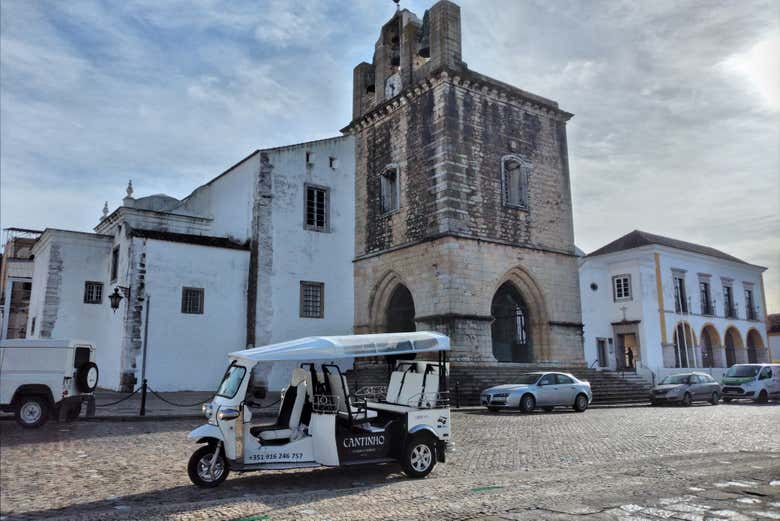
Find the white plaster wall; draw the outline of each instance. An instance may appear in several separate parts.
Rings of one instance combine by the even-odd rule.
[[[774,363],[780,363],[780,334],[774,334],[769,336],[769,340],[770,354]]]
[[[151,387],[159,391],[200,390],[215,390],[228,363],[227,353],[245,348],[246,324],[246,295],[249,252],[245,251],[152,240],[146,240],[146,286],[151,296],[147,354],[147,378]],[[186,286],[204,288],[204,314],[181,314],[182,288]],[[136,373],[140,383],[142,361],[139,354]]]
[[[271,342],[278,342],[309,336],[351,334],[354,314],[353,270],[352,261],[354,246],[354,139],[348,136],[277,149],[269,151],[269,159],[273,167],[273,262],[271,288],[272,309],[258,309],[258,321],[271,320]],[[328,187],[330,191],[330,230],[326,232],[304,230],[304,183]],[[303,318],[299,317],[300,281],[324,282],[324,319]],[[289,368],[280,365],[272,372],[270,387],[274,389],[287,383]],[[329,157],[337,158],[337,166],[333,169],[329,165]],[[311,165],[306,165],[306,152],[310,152],[313,161]],[[344,369],[352,366],[350,361],[344,365]]]
[[[59,301],[56,305],[56,318],[50,338],[87,340],[95,345],[96,362],[100,370],[99,383],[100,388],[119,389],[119,361],[122,337],[122,314],[111,311],[108,297],[114,286],[110,284],[108,267],[111,253],[111,240],[105,237],[75,232],[55,231],[36,255],[31,302],[35,299],[33,316],[37,316],[35,337],[40,337],[52,246],[59,247],[59,253],[62,260],[61,282],[57,294]],[[83,302],[85,281],[103,282],[103,302],[99,304],[87,304]],[[28,332],[31,326],[31,317],[28,321]]]
[[[256,176],[259,169],[259,154],[253,154],[224,174],[205,185],[197,189],[183,201],[182,207],[213,219],[208,232],[210,236],[231,237],[240,241],[247,240],[251,235],[252,213]]]

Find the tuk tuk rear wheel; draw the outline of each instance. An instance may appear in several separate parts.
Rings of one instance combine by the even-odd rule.
[[[213,473],[209,472],[216,448],[215,445],[210,444],[201,447],[193,453],[188,463],[188,474],[193,484],[201,488],[214,488],[223,482],[227,477],[229,473],[229,468],[225,459],[224,451],[220,450],[214,465]]]
[[[403,454],[402,465],[403,470],[406,475],[413,478],[424,478],[432,471],[436,463],[436,450],[435,445],[430,436],[417,435],[410,438],[406,444]]]

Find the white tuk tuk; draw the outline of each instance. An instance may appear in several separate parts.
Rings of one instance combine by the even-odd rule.
[[[204,488],[215,487],[225,480],[230,470],[241,472],[258,470],[350,465],[372,463],[399,462],[408,477],[423,478],[431,472],[437,461],[443,462],[451,434],[449,400],[447,389],[449,337],[433,332],[402,333],[322,337],[312,337],[230,353],[230,364],[212,402],[203,406],[208,423],[192,431],[187,438],[204,445],[194,452],[188,464],[188,474],[193,483]],[[255,424],[251,408],[260,406],[252,401],[257,396],[252,368],[259,362],[293,362],[296,366],[283,396],[276,421],[269,424]],[[387,386],[366,388],[353,391],[335,360],[390,356],[396,361]]]

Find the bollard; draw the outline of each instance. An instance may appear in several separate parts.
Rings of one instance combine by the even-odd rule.
[[[456,380],[455,384],[456,402],[456,408],[459,409],[460,407],[460,397],[459,384],[459,380]]]
[[[145,416],[146,410],[147,385],[147,380],[143,379],[142,383],[141,396],[141,401],[140,416]]]

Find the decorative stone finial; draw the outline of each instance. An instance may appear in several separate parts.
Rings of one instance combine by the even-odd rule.
[[[109,213],[109,209],[108,206],[107,201],[106,201],[102,210],[102,214],[101,219],[102,220],[106,219]]]
[[[129,180],[128,185],[126,191],[126,197],[128,198],[132,198],[133,192],[134,192],[132,184],[132,180]]]

